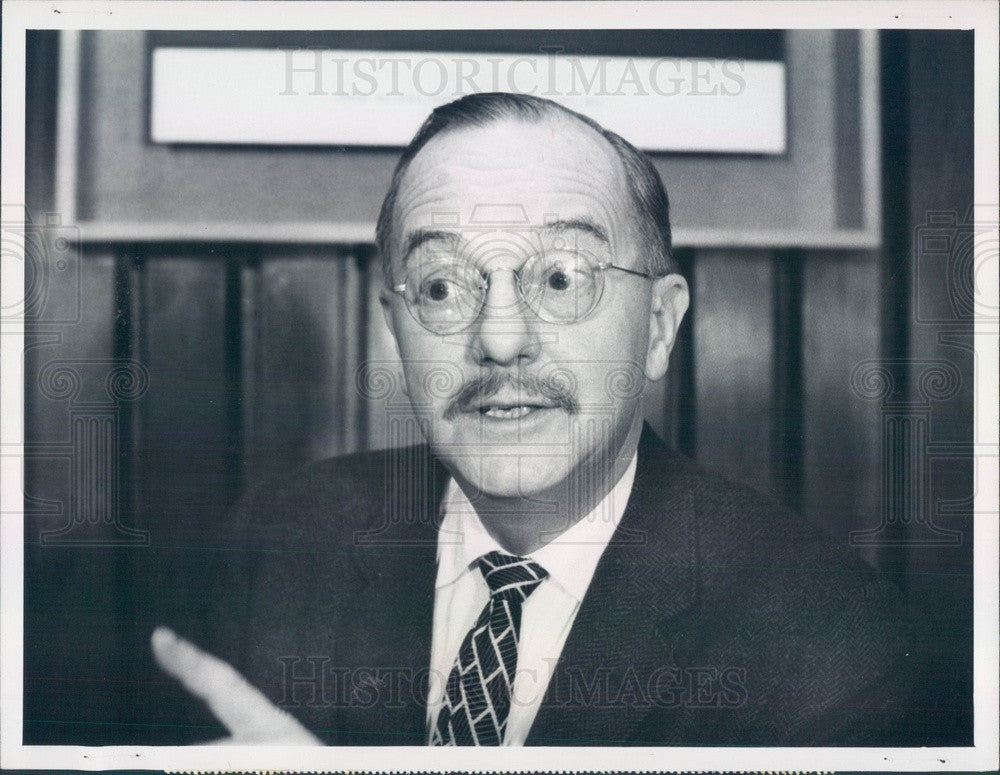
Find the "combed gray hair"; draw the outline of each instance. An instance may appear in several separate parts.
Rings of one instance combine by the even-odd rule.
[[[645,248],[645,270],[655,277],[677,271],[672,249],[668,196],[658,173],[647,156],[618,134],[606,129],[589,117],[569,109],[551,100],[529,95],[500,92],[471,94],[436,108],[425,121],[404,151],[395,169],[390,186],[382,205],[376,226],[376,245],[387,283],[390,276],[392,235],[395,205],[401,181],[415,156],[432,138],[444,132],[462,128],[486,126],[494,122],[514,118],[534,123],[557,115],[579,121],[598,132],[612,147],[623,164],[625,175],[637,212],[641,235]]]

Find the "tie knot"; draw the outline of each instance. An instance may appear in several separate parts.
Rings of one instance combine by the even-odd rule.
[[[490,589],[491,597],[515,601],[519,603],[526,599],[549,574],[541,566],[529,559],[505,554],[494,551],[480,557],[477,562]]]

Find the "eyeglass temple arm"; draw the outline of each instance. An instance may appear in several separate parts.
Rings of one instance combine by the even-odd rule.
[[[601,264],[602,269],[614,269],[636,276],[642,277],[648,279],[654,279],[654,275],[647,273],[634,270],[619,266],[612,263],[607,263],[605,264]]]

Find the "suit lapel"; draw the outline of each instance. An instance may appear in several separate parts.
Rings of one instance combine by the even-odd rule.
[[[697,547],[694,513],[689,492],[678,482],[677,469],[685,466],[647,426],[640,441],[635,481],[623,519],[600,561],[557,664],[541,708],[526,742],[530,745],[561,745],[627,742],[649,708],[649,680],[659,669],[670,667],[681,615],[694,605],[697,593]],[[339,729],[351,731],[339,741],[344,744],[423,745],[426,741],[427,674],[430,660],[440,505],[449,474],[424,446],[386,452],[385,495],[373,493],[372,526],[356,536],[353,556],[358,584],[344,613],[343,635],[336,646],[337,664],[353,671],[354,698],[335,721]]]
[[[350,631],[338,646],[338,659],[353,671],[354,701],[344,708],[338,723],[351,734],[344,744],[423,745],[426,741],[425,716],[433,615],[437,536],[440,518],[440,503],[448,474],[423,446],[386,451],[386,490],[378,494],[372,527],[355,535],[354,564],[359,584],[343,620]]]
[[[650,710],[650,690],[657,671],[671,666],[676,632],[671,625],[695,603],[697,592],[697,548],[694,514],[689,493],[678,483],[675,468],[685,465],[682,460],[673,459],[665,446],[647,426],[641,440],[633,490],[621,522],[600,561],[571,630],[528,739],[528,745],[614,744],[628,741],[644,715]]]

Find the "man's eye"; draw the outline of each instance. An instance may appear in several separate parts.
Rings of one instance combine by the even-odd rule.
[[[557,291],[565,291],[569,289],[572,284],[570,276],[568,273],[560,269],[554,269],[548,273],[546,280],[546,284],[549,289]]]
[[[451,282],[443,278],[435,278],[424,282],[421,295],[429,301],[440,302],[447,300],[452,294]]]

